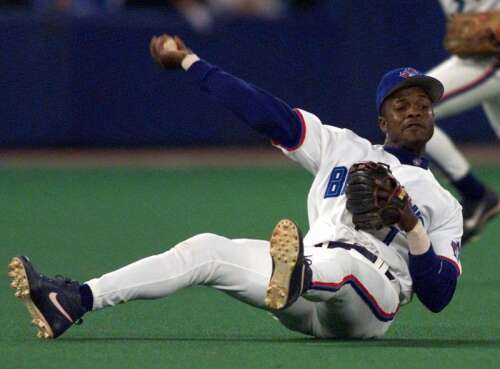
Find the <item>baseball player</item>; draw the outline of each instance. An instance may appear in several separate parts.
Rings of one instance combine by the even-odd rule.
[[[496,51],[496,55],[475,57],[470,55],[466,57],[452,56],[427,73],[440,81],[444,84],[445,92],[441,102],[434,108],[437,120],[455,115],[474,107],[481,105],[495,133],[500,137],[500,52]],[[436,126],[434,135],[427,145],[427,153],[451,180],[452,184],[459,192],[462,198],[464,222],[464,235],[462,239],[463,243],[477,237],[481,229],[487,222],[500,213],[500,202],[497,194],[483,184],[471,171],[470,165],[445,133]],[[488,11],[495,11],[500,12],[500,2],[496,0],[439,0],[448,18],[459,13],[478,13]],[[496,43],[500,46],[500,29],[496,29]],[[479,42],[478,38],[475,43]]]
[[[53,338],[60,336],[86,313],[133,300],[166,297],[183,288],[198,285],[210,286],[254,307],[268,310],[289,329],[320,338],[370,338],[384,335],[394,320],[401,306],[410,302],[414,293],[431,312],[439,312],[451,302],[461,270],[459,255],[462,226],[461,206],[434,178],[421,154],[433,131],[434,122],[432,105],[440,99],[444,89],[439,81],[410,68],[392,70],[382,77],[376,96],[379,125],[386,138],[384,145],[374,145],[349,130],[323,124],[316,115],[301,109],[291,109],[287,104],[268,93],[200,59],[178,38],[165,35],[151,39],[150,49],[153,59],[165,69],[184,69],[185,77],[237,115],[246,124],[267,137],[289,157],[301,165],[315,177],[308,195],[309,230],[303,239],[294,221],[283,219],[275,226],[270,241],[247,239],[230,239],[214,234],[200,234],[181,242],[162,254],[151,256],[83,283],[61,278],[49,278],[37,272],[28,257],[15,256],[9,265],[12,285],[27,307],[40,337]]]

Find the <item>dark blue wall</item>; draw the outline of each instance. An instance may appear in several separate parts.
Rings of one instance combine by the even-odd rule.
[[[185,82],[183,72],[163,72],[153,64],[148,53],[148,43],[152,35],[165,32],[179,34],[201,56],[231,72],[268,90],[292,104],[316,113],[323,121],[348,127],[376,141],[382,140],[375,123],[374,92],[380,77],[386,70],[409,64],[425,71],[447,57],[440,44],[444,29],[444,19],[436,0],[419,1],[417,10],[412,0],[392,0],[376,2],[367,1],[331,1],[307,13],[293,13],[281,20],[267,21],[240,19],[218,25],[213,33],[206,35],[195,34],[175,13],[146,11],[85,18],[47,17],[26,13],[3,11],[0,15],[0,146],[6,147],[83,145],[88,146],[253,144],[266,142],[238,123],[232,115],[212,102],[202,93]],[[493,134],[481,111],[476,110],[456,118],[443,121],[443,127],[461,142],[493,140]]]

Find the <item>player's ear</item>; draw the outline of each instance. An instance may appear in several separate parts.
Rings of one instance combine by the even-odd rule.
[[[379,127],[384,134],[388,133],[387,132],[387,121],[385,117],[379,115],[378,120]]]

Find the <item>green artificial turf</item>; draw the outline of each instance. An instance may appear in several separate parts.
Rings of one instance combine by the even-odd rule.
[[[195,234],[209,231],[230,237],[267,238],[276,221],[283,217],[295,218],[303,228],[307,228],[306,199],[311,177],[299,168],[226,169],[222,168],[174,169],[5,169],[0,169],[0,199],[2,219],[0,223],[0,258],[5,270],[0,289],[1,305],[0,368],[55,368],[59,369],[100,368],[250,368],[254,369],[277,368],[458,368],[491,369],[500,367],[499,332],[500,277],[498,271],[500,252],[500,218],[489,224],[480,241],[464,248],[461,258],[464,272],[452,303],[440,314],[429,313],[417,300],[404,307],[384,339],[367,341],[330,341],[318,340],[288,331],[264,311],[255,309],[209,288],[197,287],[181,291],[166,299],[150,301],[136,301],[87,315],[83,325],[71,329],[62,337],[53,341],[38,340],[22,303],[13,296],[6,273],[10,257],[19,254],[29,255],[39,269],[49,275],[62,274],[84,281],[142,257],[162,252],[178,242]],[[477,173],[500,191],[500,172],[498,167],[482,167]]]

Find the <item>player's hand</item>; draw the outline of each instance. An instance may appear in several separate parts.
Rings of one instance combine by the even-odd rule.
[[[403,230],[407,232],[414,228],[418,220],[412,208],[411,200],[408,194],[400,201],[404,201],[399,206],[399,220],[397,223],[399,227]],[[383,181],[376,179],[375,181],[378,187],[377,195],[379,204],[382,205],[387,206],[387,203],[394,194],[394,184],[387,181]]]
[[[172,69],[181,68],[181,64],[183,59],[192,52],[178,36],[171,36],[167,34],[153,37],[150,42],[150,53],[153,60],[165,69]]]
[[[406,232],[410,231],[414,228],[418,221],[417,217],[413,211],[411,206],[411,202],[408,198],[408,202],[404,209],[402,210],[400,219],[398,223],[399,227]]]
[[[352,214],[352,221],[356,230],[372,231],[398,224],[405,230],[415,225],[414,221],[416,218],[412,213],[409,196],[402,186],[393,175],[388,165],[383,163],[369,162],[360,162],[352,165],[349,171],[347,180],[346,195],[347,200],[346,205],[347,210]]]

